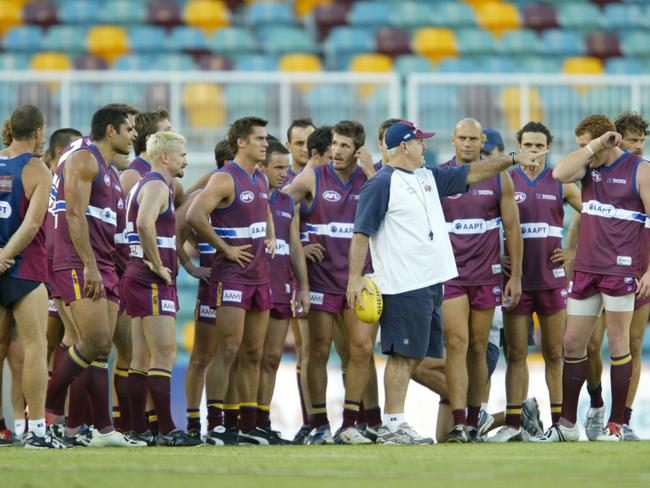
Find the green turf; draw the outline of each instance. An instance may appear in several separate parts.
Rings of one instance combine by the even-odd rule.
[[[106,486],[131,487],[212,486],[223,488],[246,486],[300,487],[389,486],[400,488],[407,486],[472,486],[477,488],[510,486],[554,488],[560,486],[582,487],[607,486],[612,488],[650,486],[650,442],[613,444],[584,442],[567,444],[445,445],[410,447],[381,446],[281,447],[181,448],[115,449],[73,449],[65,451],[30,451],[20,448],[4,448],[0,450],[0,485],[13,488],[34,487],[102,487]]]

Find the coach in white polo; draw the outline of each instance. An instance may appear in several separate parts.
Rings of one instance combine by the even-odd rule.
[[[442,283],[458,275],[440,201],[442,197],[467,191],[468,186],[493,176],[513,164],[536,166],[529,153],[515,153],[453,168],[424,167],[424,139],[434,136],[434,132],[421,132],[412,122],[402,121],[390,126],[386,131],[385,140],[390,156],[389,162],[362,188],[357,208],[349,259],[350,266],[347,296],[351,308],[358,301],[365,285],[362,276],[369,246],[374,270],[373,277],[382,294],[384,307],[380,320],[382,351],[389,356],[384,377],[386,395],[384,424],[377,442],[405,444],[433,443],[431,439],[421,437],[405,422],[404,405],[409,381],[414,370],[424,357],[443,357],[441,322]]]

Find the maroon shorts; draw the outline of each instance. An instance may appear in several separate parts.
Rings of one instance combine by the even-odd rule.
[[[49,317],[60,318],[60,316],[56,307],[54,303],[54,299],[49,297],[48,302],[48,315]]]
[[[566,308],[568,292],[565,288],[554,288],[554,289],[527,291],[522,292],[520,300],[515,308],[508,310],[504,307],[503,311],[511,314],[530,315],[535,311],[540,315],[550,315]]]
[[[69,305],[71,302],[87,298],[84,291],[83,268],[72,268],[74,269],[60,270],[53,272],[58,289],[65,304]],[[104,287],[100,296],[118,304],[120,301],[119,288],[119,279],[115,271],[111,269],[99,269]]]
[[[470,307],[474,309],[485,309],[494,308],[502,304],[502,290],[500,285],[496,284],[468,286],[453,284],[444,284],[444,300],[450,299],[466,295],[468,296]]]
[[[310,310],[330,312],[330,313],[339,314],[348,308],[347,299],[345,294],[336,294],[311,291],[310,296]]]
[[[176,287],[175,285],[169,286],[157,283],[143,283],[132,278],[133,277],[125,276],[123,285],[125,291],[126,313],[131,317],[168,316],[175,317],[179,307]]]
[[[605,275],[579,271],[574,271],[573,283],[569,294],[569,298],[580,300],[588,298],[597,294],[602,293],[614,297],[626,296],[634,293],[636,289],[636,282],[634,276],[623,276]]]
[[[230,306],[247,310],[266,311],[271,309],[273,305],[271,291],[270,283],[258,284],[250,284],[236,283],[224,281],[217,282],[211,282],[209,289],[209,298],[211,306],[221,307],[222,306]]]
[[[288,303],[274,303],[270,313],[271,318],[279,320],[288,320],[294,317],[293,316],[291,305]]]
[[[216,310],[210,306],[209,295],[209,285],[203,281],[199,281],[199,285],[195,310],[195,321],[198,322],[213,324],[216,322]]]
[[[51,299],[56,298],[61,298],[61,294],[57,285],[56,280],[54,276],[53,265],[53,258],[49,256],[47,260],[48,270],[48,282],[49,296]]]
[[[640,308],[645,305],[650,304],[650,297],[647,298],[642,300],[640,300],[637,298],[635,298],[634,309],[636,310]]]

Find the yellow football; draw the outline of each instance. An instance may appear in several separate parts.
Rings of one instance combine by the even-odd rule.
[[[363,290],[361,300],[363,305],[363,309],[360,308],[358,301],[355,305],[355,315],[363,322],[371,324],[377,322],[381,315],[383,307],[383,302],[381,293],[375,283],[369,277],[364,277],[364,279],[371,289],[372,291]]]

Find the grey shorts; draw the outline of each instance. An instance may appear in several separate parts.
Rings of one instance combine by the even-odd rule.
[[[441,309],[443,292],[440,284],[393,295],[383,295],[383,311],[380,319],[382,352],[389,355],[395,353],[408,358],[419,359],[426,357],[444,358],[442,314]]]

